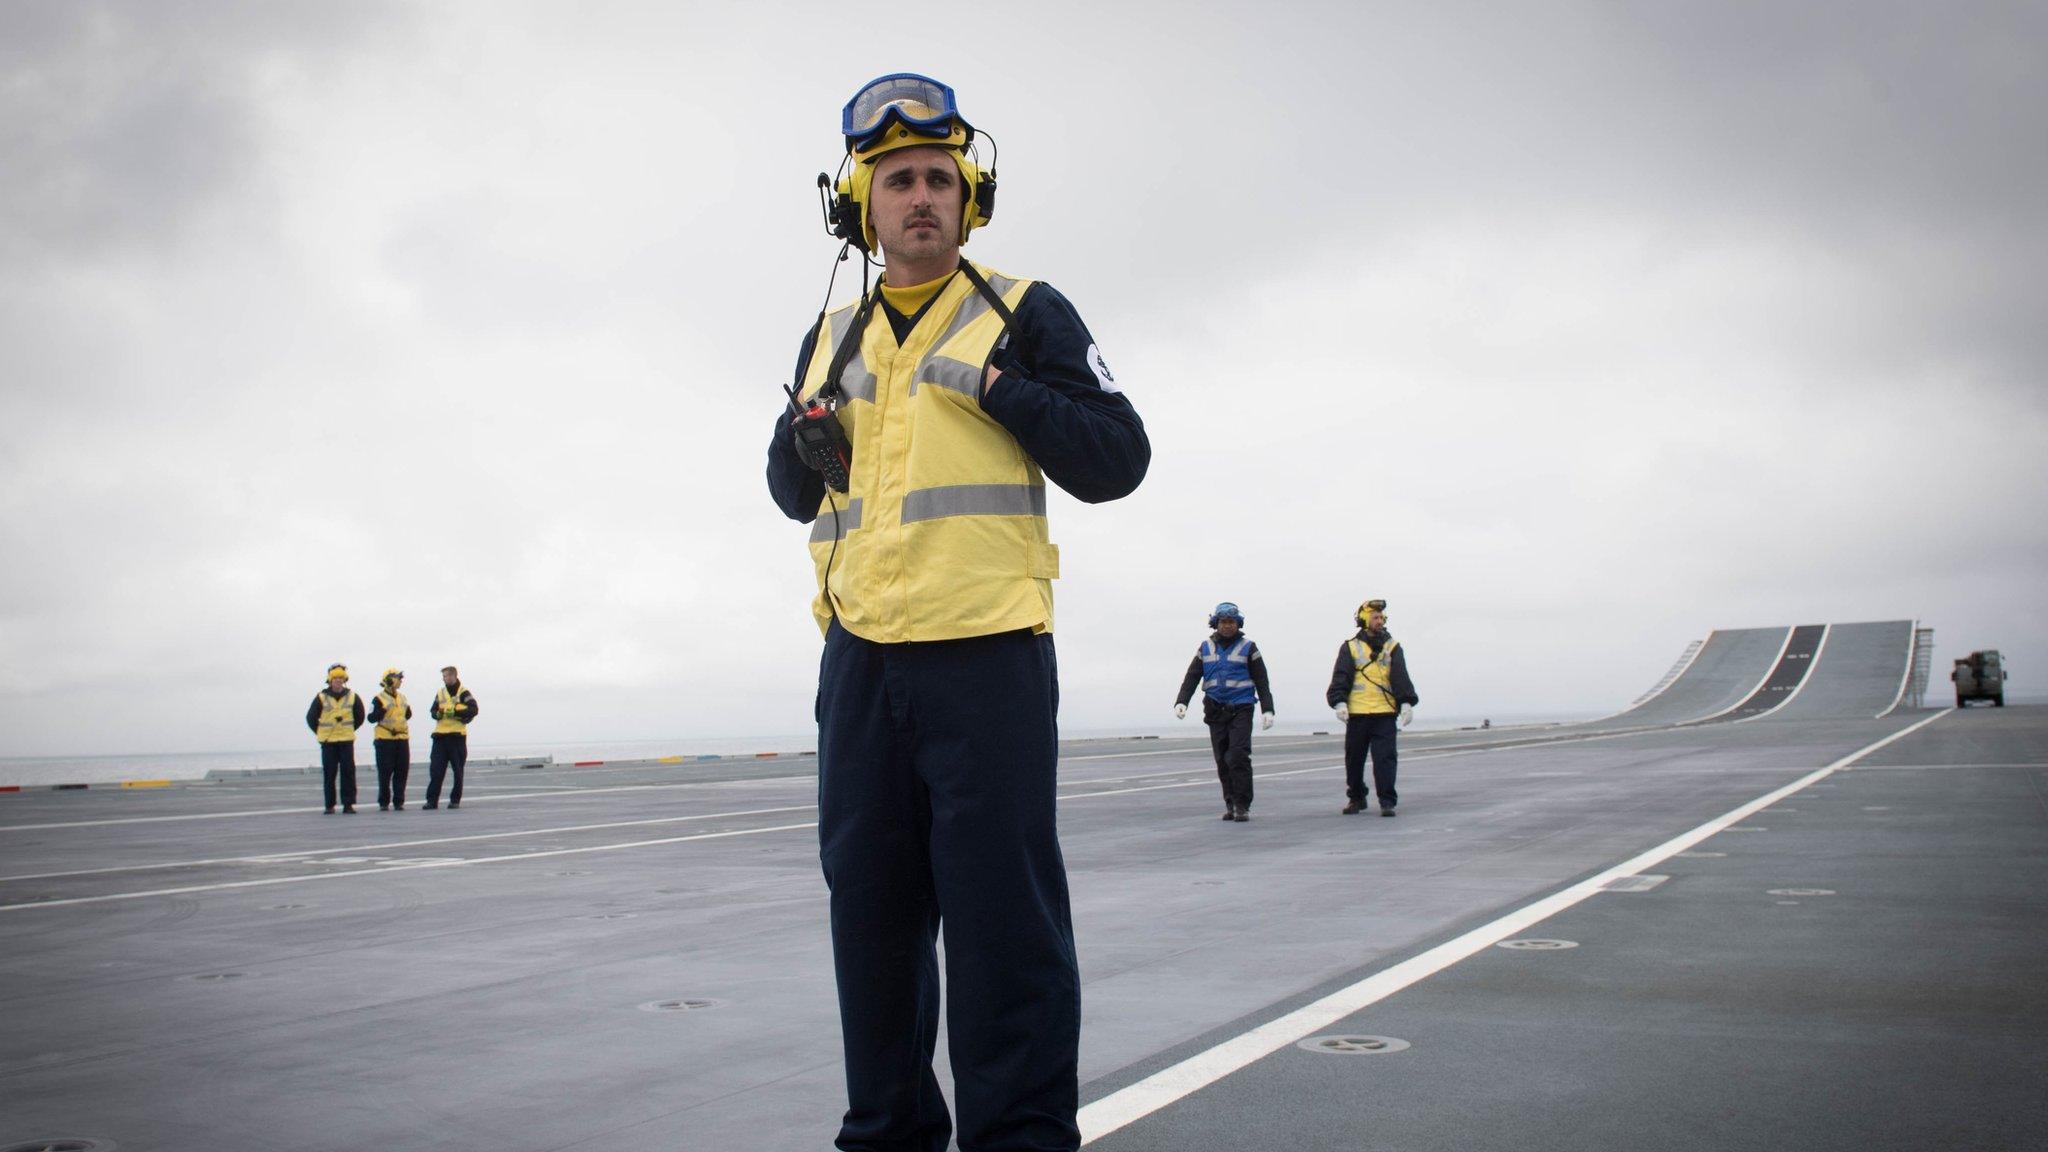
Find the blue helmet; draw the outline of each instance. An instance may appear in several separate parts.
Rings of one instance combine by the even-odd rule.
[[[1208,619],[1208,626],[1212,628],[1217,627],[1220,621],[1226,619],[1234,620],[1240,628],[1244,628],[1244,618],[1237,605],[1232,602],[1223,602],[1218,604]]]

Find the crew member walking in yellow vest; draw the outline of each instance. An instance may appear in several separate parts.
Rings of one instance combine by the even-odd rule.
[[[445,775],[452,769],[453,779],[447,808],[458,809],[463,792],[464,768],[467,754],[466,741],[467,726],[479,712],[475,697],[461,684],[456,666],[442,668],[443,686],[437,693],[429,714],[436,722],[430,741],[430,772],[424,809],[437,809]]]
[[[378,781],[378,810],[403,810],[405,788],[409,773],[409,721],[413,710],[400,689],[405,674],[391,667],[383,674],[379,692],[372,700],[368,717],[373,725],[373,745]]]
[[[307,712],[306,721],[320,743],[325,814],[334,814],[339,783],[339,797],[345,814],[354,814],[357,789],[354,742],[356,730],[363,724],[365,715],[362,700],[346,686],[350,675],[344,665],[337,663],[327,668],[328,686],[316,694]]]
[[[886,267],[876,292],[821,318],[804,337],[796,366],[800,404],[777,417],[766,470],[770,492],[785,515],[812,525],[810,550],[818,591],[812,610],[825,640],[818,693],[820,857],[828,885],[848,1098],[836,1145],[845,1149],[944,1149],[954,1126],[931,1065],[941,1012],[937,938],[944,930],[948,1032],[961,1149],[1075,1149],[1080,988],[1055,805],[1057,679],[1051,589],[1059,557],[1048,536],[1046,479],[1087,503],[1118,499],[1137,487],[1151,458],[1148,439],[1072,305],[1053,288],[962,260],[960,246],[993,212],[994,175],[969,155],[975,136],[943,83],[902,73],[869,83],[847,104],[841,121],[846,151],[832,214],[836,235],[865,252],[881,248]]]
[[[1386,630],[1385,600],[1375,599],[1362,604],[1354,617],[1361,628],[1355,636],[1340,647],[1326,696],[1338,719],[1345,722],[1345,770],[1348,801],[1343,814],[1356,814],[1366,807],[1367,796],[1362,769],[1369,749],[1373,766],[1373,790],[1378,793],[1381,817],[1394,817],[1396,805],[1397,729],[1412,722],[1413,708],[1420,701],[1410,680],[1401,646]]]

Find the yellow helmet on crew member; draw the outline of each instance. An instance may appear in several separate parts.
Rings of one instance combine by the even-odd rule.
[[[1355,614],[1355,619],[1360,627],[1369,626],[1370,617],[1374,612],[1384,615],[1386,607],[1386,600],[1377,598],[1365,601],[1360,605]]]
[[[882,156],[907,147],[932,146],[948,149],[959,169],[965,191],[961,212],[960,243],[965,244],[970,233],[992,219],[996,186],[995,168],[982,169],[968,155],[977,131],[959,114],[950,86],[914,73],[895,73],[868,82],[848,103],[842,111],[842,130],[848,155],[836,182],[821,173],[819,185],[833,184],[835,196],[827,211],[828,230],[837,238],[872,254],[878,242],[868,213],[875,165]]]
[[[326,670],[326,679],[331,680],[338,677],[344,681],[349,679],[348,669],[342,663],[333,663]]]
[[[396,681],[401,680],[405,674],[397,667],[386,668],[380,682],[386,688],[393,687]]]

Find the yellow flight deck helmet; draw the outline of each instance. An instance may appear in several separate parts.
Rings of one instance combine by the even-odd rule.
[[[906,147],[937,146],[951,151],[967,192],[962,210],[960,242],[964,244],[973,230],[988,223],[993,213],[997,179],[993,164],[985,171],[967,156],[977,131],[959,114],[951,87],[914,73],[894,73],[869,82],[847,103],[842,113],[842,130],[848,155],[837,180],[820,173],[820,187],[833,186],[835,196],[825,212],[831,234],[869,254],[875,250],[876,238],[867,214],[876,160],[890,152]]]
[[[334,663],[329,666],[326,673],[327,679],[332,679],[338,676],[346,682],[349,678],[349,674],[345,665],[338,663]]]
[[[387,688],[392,687],[396,681],[403,678],[404,674],[400,669],[393,667],[385,670],[381,681],[382,685]]]
[[[1386,608],[1386,601],[1382,599],[1371,599],[1361,604],[1355,614],[1355,620],[1362,627],[1368,624],[1370,615],[1375,612],[1384,613]]]

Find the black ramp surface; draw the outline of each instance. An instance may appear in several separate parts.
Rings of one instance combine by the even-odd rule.
[[[1802,720],[1826,718],[1875,717],[1892,707],[1903,686],[1911,653],[1913,626],[1910,620],[1831,624],[1825,646],[1800,692],[1770,720]]]
[[[1710,719],[1716,722],[1736,721],[1762,716],[1788,702],[1801,686],[1825,640],[1827,629],[1825,625],[1803,625],[1794,628],[1776,664],[1767,678],[1750,696],[1730,711]]]
[[[1779,628],[1715,630],[1690,666],[1665,691],[1626,712],[1581,726],[1587,729],[1623,729],[1680,723],[1702,719],[1733,707],[1749,696],[1771,671],[1790,630]]]
[[[1649,891],[1599,893],[1515,937],[1570,943],[1550,950],[1488,949],[1319,1032],[1318,1036],[1389,1037],[1409,1047],[1368,1055],[1330,1055],[1290,1046],[1090,1145],[1104,1152],[1220,1152],[1245,1148],[1455,1150],[1483,1148],[1724,1152],[1728,1149],[1846,1151],[2048,1148],[2048,982],[2039,979],[2048,930],[2040,899],[2048,869],[2048,708],[1985,723],[1956,712],[1652,867]]]

